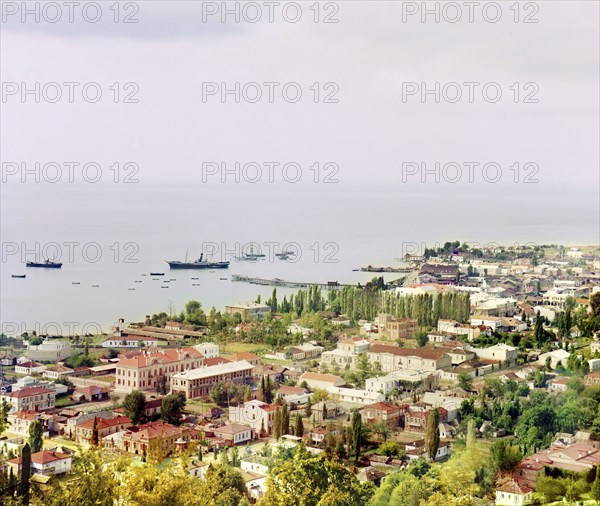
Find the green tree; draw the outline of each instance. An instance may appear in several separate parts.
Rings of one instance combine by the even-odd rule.
[[[470,374],[464,371],[463,371],[459,373],[458,378],[458,383],[461,388],[468,392],[470,392],[472,388],[473,380],[473,379]]]
[[[30,487],[31,465],[31,449],[28,443],[26,443],[22,450],[21,456],[22,460],[21,467],[21,471],[19,489],[19,495],[22,501],[22,504],[26,506],[29,505],[30,497]]]
[[[350,430],[352,445],[352,450],[356,463],[360,457],[360,449],[363,442],[363,437],[362,416],[358,411],[354,411],[352,415],[351,421]]]
[[[166,422],[175,425],[181,425],[181,418],[186,402],[185,394],[179,392],[171,394],[167,395],[163,398],[161,408],[161,418]]]
[[[289,412],[288,407],[286,403],[284,403],[281,409],[281,436],[285,435],[289,433],[289,424],[290,426]]]
[[[136,425],[140,423],[145,417],[145,409],[146,399],[144,394],[141,391],[135,390],[126,395],[123,402],[124,414],[131,419],[133,424]]]
[[[600,503],[600,466],[597,466],[595,470],[595,478],[593,484],[592,484],[590,493],[591,497],[595,500],[597,505]]]
[[[298,437],[303,437],[304,433],[304,429],[302,417],[300,414],[296,414],[295,419],[294,435]]]
[[[42,450],[43,446],[43,427],[41,421],[35,420],[30,424],[29,429],[29,445],[32,453],[36,453]]]
[[[95,416],[94,418],[92,432],[91,443],[93,446],[98,447],[99,445],[99,435],[97,422],[97,418]]]
[[[3,397],[0,407],[0,436],[6,430],[9,423],[7,418],[12,406]]]
[[[424,330],[420,330],[416,332],[415,337],[417,344],[418,347],[422,347],[426,345],[429,339],[428,336],[428,332]]]
[[[425,447],[431,461],[435,461],[440,442],[439,423],[439,412],[436,408],[429,411],[427,422],[425,441],[426,439]]]

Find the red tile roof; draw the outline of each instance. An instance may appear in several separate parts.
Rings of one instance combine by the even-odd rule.
[[[43,394],[54,393],[56,391],[41,387],[28,387],[17,391],[6,395],[6,396],[17,399]]]
[[[98,430],[123,424],[131,423],[131,420],[126,416],[117,416],[117,417],[110,419],[99,417],[96,418],[97,428]],[[79,428],[86,429],[93,429],[94,421],[94,417],[78,425]]]

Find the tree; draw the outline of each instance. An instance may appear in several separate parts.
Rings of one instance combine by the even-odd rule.
[[[272,426],[272,437],[277,441],[282,435],[282,417],[281,408],[277,407],[274,412]]]
[[[300,414],[296,414],[295,419],[294,435],[298,437],[303,437],[304,433],[304,429],[303,422],[302,418]]]
[[[473,379],[470,374],[464,371],[463,371],[459,373],[458,378],[458,383],[461,388],[466,391],[469,392],[471,391],[473,382]]]
[[[35,420],[30,424],[29,429],[29,442],[31,453],[36,453],[42,450],[43,446],[43,427],[41,421]]]
[[[352,450],[354,455],[355,461],[358,461],[360,457],[360,449],[363,442],[362,419],[361,415],[358,411],[354,411],[352,415],[351,421],[350,430],[352,445]]]
[[[312,403],[310,398],[309,398],[306,404],[305,409],[305,415],[306,417],[310,417],[312,414]]]
[[[424,330],[420,330],[416,332],[415,337],[417,344],[418,347],[422,347],[426,345],[429,340],[428,336],[428,332]]]
[[[91,444],[96,447],[99,445],[99,436],[97,423],[97,419],[95,416],[94,419],[92,431]]]
[[[181,425],[181,418],[186,402],[185,395],[181,392],[171,394],[167,395],[163,398],[161,408],[161,418],[166,422],[175,425]]]
[[[124,414],[131,419],[133,424],[136,425],[140,423],[145,417],[145,409],[146,399],[144,394],[141,391],[135,390],[126,395],[123,402]]]
[[[19,495],[22,499],[22,504],[26,506],[29,505],[30,495],[30,487],[31,465],[31,449],[28,443],[26,443],[22,450],[21,456],[22,460],[21,466],[21,471],[19,489]]]
[[[285,435],[289,433],[289,423],[290,421],[289,416],[289,412],[287,404],[284,403],[281,409],[281,436]]]
[[[439,423],[439,412],[436,408],[429,411],[429,415],[427,421],[426,435],[425,439],[426,439],[425,447],[431,461],[435,461],[440,442]]]
[[[592,498],[596,501],[597,506],[600,502],[600,466],[597,466],[595,472],[595,478],[591,488],[590,494]]]
[[[271,404],[273,401],[272,384],[270,378],[271,377],[267,375],[265,386],[265,389],[263,393],[264,397],[264,402],[268,403],[266,404]]]
[[[12,405],[3,398],[0,407],[0,436],[6,430],[9,423],[7,418],[12,406]]]

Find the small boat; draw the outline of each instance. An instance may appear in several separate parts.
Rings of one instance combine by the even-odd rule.
[[[352,272],[356,272],[360,271],[360,269],[352,269]]]
[[[136,280],[133,282],[138,283],[142,283],[142,280]]]
[[[221,278],[219,279],[221,280],[226,280],[229,278],[223,277]]]
[[[164,276],[165,274],[164,272],[160,273],[162,272],[151,272],[150,275],[153,276]]]
[[[174,278],[170,278],[169,281],[176,281],[176,279]]]
[[[17,278],[21,279],[26,278],[26,275],[25,274],[21,275],[14,274],[13,273],[12,278]]]
[[[170,280],[164,280],[163,283],[170,283]]]
[[[199,278],[197,277],[193,277],[190,279],[195,280],[199,280]]]
[[[99,287],[99,285],[92,285],[93,288],[95,288]]]
[[[169,288],[169,286],[161,286],[161,288]]]
[[[78,282],[72,282],[73,285],[79,285],[82,283]]]
[[[61,268],[63,264],[59,262],[55,262],[48,259],[46,259],[44,263],[36,262],[26,262],[26,267],[50,268]]]
[[[142,274],[140,275],[142,276],[146,276],[148,275],[144,273]]]
[[[156,278],[152,278],[152,280],[156,280],[155,281],[160,279]]]
[[[192,286],[200,286],[200,284],[192,284]]]
[[[134,288],[128,288],[129,291],[133,291],[136,289]]]

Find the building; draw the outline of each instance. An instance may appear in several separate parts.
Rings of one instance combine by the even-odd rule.
[[[194,348],[200,352],[204,357],[206,359],[215,358],[219,356],[219,345],[209,342],[205,342],[194,346]]]
[[[397,346],[376,344],[371,347],[367,355],[371,363],[380,362],[383,372],[390,372],[400,369],[409,369],[421,371],[434,371],[452,366],[451,358],[445,349],[428,347],[418,348],[404,348]]]
[[[379,323],[379,330],[384,337],[394,341],[401,339],[413,338],[418,329],[418,321],[410,318],[399,318],[388,315],[379,315],[378,319]]]
[[[395,428],[400,426],[403,415],[403,410],[400,406],[383,402],[378,402],[364,406],[363,413],[368,423],[383,421],[391,428]]]
[[[185,426],[178,427],[161,421],[157,421],[138,426],[133,426],[128,430],[124,432],[122,440],[122,449],[130,453],[141,455],[147,455],[148,451],[154,449],[165,455],[172,453],[176,446],[176,442],[181,439],[187,441],[198,439],[198,431]]]
[[[246,303],[248,304],[226,305],[225,308],[225,314],[232,314],[239,313],[243,320],[256,319],[263,320],[266,314],[271,312],[270,306],[262,304],[254,303]]]
[[[47,368],[43,371],[42,376],[49,379],[56,379],[71,375],[74,373],[74,370],[71,368],[61,364],[57,364],[57,365]]]
[[[341,377],[331,374],[323,374],[311,372],[306,371],[300,376],[298,380],[298,384],[306,383],[310,389],[326,389],[331,386],[338,387],[344,385],[345,381]]]
[[[32,422],[40,419],[41,413],[27,410],[23,410],[8,414],[7,419],[10,425],[10,432],[29,437],[29,428]]]
[[[433,408],[430,406],[422,404],[410,405],[405,418],[405,430],[416,432],[425,432],[427,426],[427,422],[431,409],[437,409],[439,413],[439,417],[440,423],[447,423],[448,420],[447,415],[447,410],[444,408]]]
[[[586,442],[579,442],[574,444],[556,444],[533,455],[527,456],[521,463],[517,469],[513,474],[513,478],[521,485],[525,485],[529,487],[534,488],[538,477],[545,468],[554,468],[574,473],[587,474],[600,464],[600,451],[590,444]]]
[[[123,392],[130,392],[134,390],[156,390],[161,381],[165,381],[168,390],[172,374],[198,368],[203,365],[203,355],[193,347],[186,347],[178,349],[163,350],[151,353],[145,352],[129,357],[123,358],[117,363],[116,370],[115,390]]]
[[[31,360],[49,362],[59,362],[68,358],[72,353],[70,344],[68,342],[56,339],[47,338],[40,345],[28,345],[26,355]]]
[[[596,385],[600,385],[600,372],[594,372],[587,374],[584,378],[584,385],[587,387]]]
[[[233,445],[241,444],[248,441],[252,440],[253,430],[248,424],[230,423],[229,424],[213,429],[213,433],[218,437]]]
[[[326,388],[332,399],[337,399],[340,401],[355,404],[360,404],[364,405],[382,401],[386,398],[384,395],[378,392],[369,391],[361,389],[336,387],[337,386],[330,386]]]
[[[481,332],[481,328],[478,326],[462,324],[454,320],[439,319],[437,329],[440,332],[455,336],[464,336],[470,341],[480,336]]]
[[[94,417],[90,418],[83,422],[76,425],[75,434],[77,442],[90,444],[93,436],[94,423],[96,423],[99,442],[105,437],[118,432],[122,432],[128,429],[132,424],[131,420],[126,416],[118,416],[113,418]]]
[[[512,478],[496,488],[496,506],[525,506],[528,504],[533,504],[533,489],[525,485],[521,485]]]
[[[546,362],[550,357],[550,365],[552,369],[556,369],[560,362],[564,368],[565,366],[566,368],[568,357],[569,359],[570,353],[563,349],[558,349],[539,355],[537,363],[542,366],[546,366]]]
[[[106,387],[102,387],[94,385],[88,386],[75,389],[72,395],[73,399],[80,402],[96,402],[110,399],[110,388]]]
[[[216,383],[221,382],[232,381],[239,384],[245,384],[253,377],[254,366],[245,360],[244,360],[217,365],[191,369],[174,374],[171,378],[171,392],[182,392],[189,399],[208,396],[212,387]]]
[[[37,474],[47,476],[53,476],[67,473],[71,471],[72,458],[70,454],[63,453],[58,451],[43,450],[31,455],[31,474]],[[18,457],[5,462],[9,469],[12,469],[15,476],[19,476],[22,468],[22,457]]]
[[[238,406],[231,407],[229,410],[229,420],[233,422],[250,426],[257,434],[267,434],[271,433],[272,421],[276,406],[268,404],[259,400],[252,400]]]
[[[28,387],[11,393],[5,394],[0,396],[0,403],[4,400],[12,405],[11,412],[27,410],[36,412],[54,408],[55,406],[56,391],[47,388],[39,387]]]
[[[500,317],[488,316],[476,315],[471,317],[470,322],[472,326],[485,326],[490,328],[494,331],[499,330],[502,325],[502,318]]]
[[[510,346],[503,343],[500,343],[486,348],[464,347],[468,351],[473,352],[478,359],[488,360],[498,362],[501,367],[511,367],[517,365],[518,351],[517,347]]]
[[[101,346],[107,348],[140,348],[144,347],[157,346],[160,340],[154,338],[148,337],[141,337],[137,338],[133,337],[113,337],[102,342]]]
[[[15,373],[28,375],[35,374],[41,374],[46,370],[46,366],[37,362],[33,361],[27,361],[19,363],[15,366]]]

